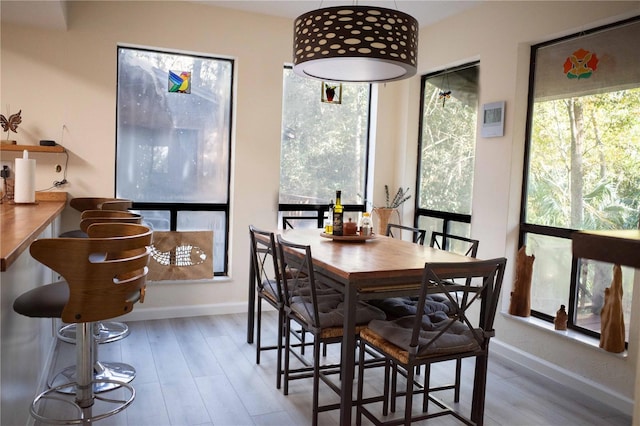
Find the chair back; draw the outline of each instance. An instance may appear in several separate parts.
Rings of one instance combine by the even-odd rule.
[[[386,235],[393,238],[401,238],[402,236],[401,231],[407,231],[411,234],[413,242],[418,244],[423,245],[424,243],[426,232],[425,230],[418,228],[389,223],[386,229]]]
[[[476,258],[479,245],[479,240],[464,237],[451,234],[433,231],[431,235],[430,246],[431,247],[458,253],[471,257]]]
[[[62,320],[67,323],[78,323],[100,321],[116,317],[130,312],[137,301],[143,302],[150,251],[148,247],[152,241],[152,230],[139,224],[113,223],[93,224],[88,229],[89,238],[56,238],[35,240],[30,247],[30,254],[37,260],[61,275],[68,284],[70,294],[61,316]]]
[[[140,224],[142,220],[142,216],[138,214],[126,211],[106,210],[84,210],[81,215],[80,228],[83,232],[87,232],[87,228],[91,225],[97,223],[127,223]]]
[[[71,207],[80,212],[87,210],[121,210],[123,211],[131,208],[132,204],[131,200],[115,198],[95,197],[78,197],[71,199],[69,204]]]
[[[303,245],[286,241],[281,235],[277,235],[278,262],[280,266],[282,282],[283,294],[286,308],[290,308],[292,298],[296,293],[296,289],[305,288],[309,289],[307,297],[309,298],[310,303],[304,303],[304,309],[306,309],[307,319],[312,327],[317,329],[321,328],[319,312],[318,311],[318,297],[311,253],[311,247],[307,245]]]
[[[259,292],[265,292],[265,284],[268,284],[277,304],[283,304],[283,297],[281,281],[281,272],[278,266],[278,262],[275,236],[273,232],[258,229],[250,225],[251,254],[256,288]]]
[[[471,333],[481,351],[487,349],[489,340],[494,334],[493,325],[498,303],[506,262],[506,258],[469,262],[443,263],[425,263],[417,312],[413,326],[409,351],[415,353],[445,350],[455,352],[457,348],[437,340],[451,329],[463,325],[464,330],[456,330],[456,334]],[[425,341],[422,332],[426,314],[424,308],[426,297],[434,293],[440,293],[445,295],[453,307],[449,315],[451,320],[444,323],[445,327],[439,327],[430,340]],[[478,319],[475,324],[467,315],[467,311],[475,303],[481,304]],[[464,297],[458,298],[456,293],[464,292]]]

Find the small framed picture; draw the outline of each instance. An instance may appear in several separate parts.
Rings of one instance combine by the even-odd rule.
[[[321,102],[328,103],[337,104],[341,104],[342,100],[342,83],[326,82],[322,82],[321,95]]]

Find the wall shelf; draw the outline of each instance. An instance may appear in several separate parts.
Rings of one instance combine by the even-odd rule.
[[[51,146],[29,145],[5,144],[0,144],[0,151],[19,152],[26,150],[29,152],[55,153],[65,153],[65,148],[60,145]]]

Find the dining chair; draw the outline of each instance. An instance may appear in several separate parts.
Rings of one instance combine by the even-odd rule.
[[[321,344],[341,343],[343,335],[344,304],[342,294],[329,282],[316,280],[313,265],[313,260],[310,246],[290,242],[278,234],[277,239],[278,254],[285,302],[284,387],[284,394],[288,395],[289,381],[313,377],[312,408],[313,415],[312,425],[316,426],[318,422],[318,413],[340,408],[340,402],[319,406],[319,382],[323,382],[339,396],[341,386],[328,376],[340,373],[340,363],[323,363],[320,356]],[[293,328],[291,323],[294,323],[307,333],[313,334],[313,351],[311,361],[292,349],[291,340]],[[384,312],[364,302],[359,302],[355,313],[356,333],[374,319],[385,319]],[[301,368],[292,369],[290,360],[292,354],[303,364]]]
[[[418,244],[423,245],[424,243],[426,232],[425,230],[418,228],[389,223],[386,229],[386,236],[394,238],[402,238],[402,232],[406,231],[410,233],[413,242]]]
[[[254,225],[249,226],[251,246],[251,253],[256,292],[258,298],[256,319],[257,323],[256,330],[256,364],[260,364],[260,355],[263,350],[277,350],[277,376],[276,381],[277,389],[281,389],[283,332],[284,322],[284,303],[280,273],[280,269],[277,262],[276,241],[274,233],[258,229]],[[278,312],[277,340],[275,345],[263,346],[261,338],[262,330],[262,304],[264,300]]]
[[[360,361],[358,377],[356,425],[361,425],[363,415],[376,425],[405,424],[445,415],[452,415],[465,424],[473,425],[483,423],[487,362],[490,338],[496,335],[493,326],[506,263],[505,257],[485,261],[425,264],[421,284],[417,314],[393,320],[372,320],[366,328],[360,331]],[[428,384],[421,388],[415,388],[414,372],[417,366],[424,365],[427,370],[431,363],[471,357],[476,359],[473,399],[469,415],[464,415],[461,409],[452,408],[433,395]],[[385,356],[385,382],[390,374],[392,381],[390,388],[385,387],[384,392],[391,392],[390,398],[392,402],[398,397],[404,397],[405,405],[404,415],[400,419],[387,417],[382,422],[378,416],[380,410],[373,408],[371,402],[383,402],[383,406],[389,396],[385,394],[364,399],[365,370],[361,364],[363,351],[370,347]],[[454,305],[454,314],[443,320],[434,322],[424,312],[424,304],[427,296],[434,293],[441,293]],[[397,391],[397,375],[391,373],[390,365],[401,366],[407,374],[405,391]],[[413,415],[413,395],[424,393],[422,413]],[[468,294],[467,304],[459,303],[455,296],[458,291]],[[426,401],[432,402],[439,408],[427,412]],[[477,319],[473,319],[471,313],[478,314]],[[392,403],[391,412],[396,408]]]
[[[432,247],[460,254],[474,258],[476,258],[479,245],[479,240],[456,235],[452,234],[434,231],[431,235],[429,247]],[[455,376],[453,384],[446,384],[432,388],[433,391],[450,389],[454,389],[454,402],[458,402],[460,398],[461,378],[462,360],[458,359],[456,362]],[[462,303],[466,304],[466,294],[462,294]],[[429,370],[425,374],[425,381],[429,381]]]
[[[458,253],[467,256],[476,258],[479,245],[479,240],[460,236],[452,234],[434,231],[431,235],[430,246],[431,247]]]
[[[30,413],[36,420],[48,424],[89,424],[120,412],[132,403],[136,392],[132,386],[111,377],[96,379],[94,370],[98,349],[93,326],[96,322],[120,316],[131,312],[135,303],[144,301],[152,232],[149,228],[135,224],[93,224],[88,230],[88,238],[61,238],[39,239],[30,245],[30,256],[62,275],[63,281],[37,287],[19,296],[13,303],[13,308],[18,314],[36,318],[60,318],[63,322],[76,324],[76,362],[73,375],[68,382],[49,388],[36,396],[30,407]],[[96,394],[106,384],[118,389],[111,398]],[[67,413],[70,417],[50,418],[43,410],[58,413]],[[49,405],[60,403],[62,408],[75,407],[75,411],[54,409]]]

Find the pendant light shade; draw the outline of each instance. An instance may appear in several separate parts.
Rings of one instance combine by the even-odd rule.
[[[319,9],[304,14],[295,19],[294,36],[294,72],[300,75],[328,81],[355,82],[385,82],[409,78],[417,73],[418,21],[406,13],[390,9],[366,6],[346,6]]]

